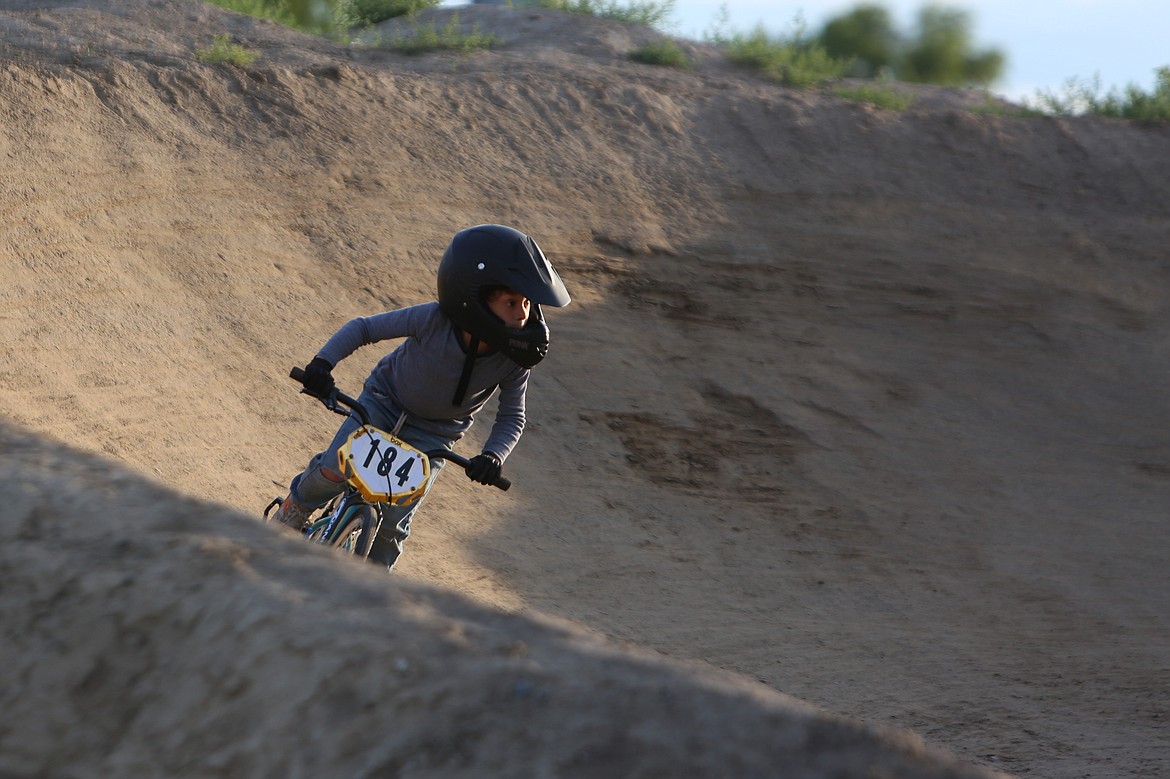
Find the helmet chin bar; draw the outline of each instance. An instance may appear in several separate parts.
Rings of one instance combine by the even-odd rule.
[[[480,225],[458,232],[443,255],[437,274],[437,291],[441,308],[458,327],[497,350],[522,367],[530,369],[540,362],[548,351],[549,333],[541,308],[542,304],[565,306],[571,301],[560,277],[532,238],[514,229],[500,225]],[[481,291],[487,286],[501,286],[514,290],[532,302],[532,309],[528,322],[520,329],[509,328],[482,300]],[[476,350],[472,349],[469,363],[473,362]]]

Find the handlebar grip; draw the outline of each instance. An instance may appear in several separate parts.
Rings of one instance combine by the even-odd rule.
[[[304,384],[305,374],[303,368],[294,366],[290,372],[289,377],[302,384]]]
[[[437,449],[425,452],[428,457],[447,460],[465,469],[469,463],[469,459],[455,452],[445,449]],[[507,491],[512,485],[511,480],[501,474],[491,485],[503,491]]]

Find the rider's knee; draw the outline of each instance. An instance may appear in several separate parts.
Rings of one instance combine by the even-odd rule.
[[[335,471],[312,463],[306,471],[294,478],[291,488],[293,495],[299,502],[312,507],[319,507],[344,490],[344,477]]]

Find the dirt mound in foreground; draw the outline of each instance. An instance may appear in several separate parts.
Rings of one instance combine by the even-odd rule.
[[[618,653],[598,637],[742,674],[735,682],[689,665],[643,671],[728,692],[753,722],[777,702],[760,684],[865,724],[907,727],[968,761],[1053,777],[1156,774],[1163,761],[1169,538],[1158,531],[1170,498],[1170,454],[1163,434],[1170,369],[1165,236],[1170,205],[1170,129],[1096,120],[1021,120],[969,111],[970,94],[935,91],[901,114],[760,81],[706,55],[687,73],[634,64],[619,55],[652,33],[530,11],[510,24],[507,9],[462,9],[460,23],[492,25],[512,35],[502,49],[465,58],[339,46],[199,4],[172,2],[27,2],[0,10],[0,201],[6,240],[0,244],[0,412],[36,435],[106,457],[171,489],[254,515],[332,432],[335,420],[296,394],[287,377],[347,318],[432,298],[436,259],[456,228],[492,220],[530,230],[566,275],[575,305],[551,314],[554,350],[533,377],[529,429],[508,468],[517,486],[503,495],[446,475],[417,525],[399,575],[389,580],[316,555],[226,510],[148,504],[135,478],[73,478],[107,467],[65,459],[63,486],[41,486],[22,431],[3,450],[13,486],[4,524],[17,537],[2,592],[14,716],[0,723],[0,755],[19,755],[23,772],[156,754],[213,775],[235,757],[207,747],[227,733],[241,759],[277,760],[294,717],[349,717],[353,699],[328,695],[351,668],[321,647],[337,647],[332,612],[350,614],[369,645],[401,647],[398,619],[417,627],[418,658],[463,643],[469,667],[496,667],[508,682],[491,695],[578,688],[558,670],[526,687],[504,636],[565,618],[597,633],[557,626],[565,658]],[[657,692],[584,678],[626,733],[672,721],[676,747],[694,735]],[[370,689],[425,689],[423,712],[482,684],[406,656],[405,680],[386,670]],[[549,766],[585,761],[604,776],[607,750],[565,725]],[[196,55],[224,32],[262,57],[247,68],[202,63]],[[499,632],[463,640],[447,615],[435,630],[413,612],[419,602]],[[354,388],[382,351],[367,348],[340,366],[343,384]],[[76,540],[59,526],[77,506],[94,507]],[[412,705],[410,695],[362,698],[369,710]],[[332,578],[354,604],[307,595]],[[625,695],[659,711],[629,725]],[[488,610],[421,588],[418,582],[456,589]],[[142,511],[102,512],[123,491]],[[218,719],[234,704],[264,716]],[[202,635],[218,650],[184,653]],[[409,752],[386,747],[385,766]]]
[[[827,716],[745,679],[624,649],[568,623],[500,612],[422,584],[402,580],[388,587],[385,575],[353,565],[234,513],[186,499],[105,462],[43,442],[0,424],[0,468],[9,482],[0,518],[11,539],[0,552],[4,589],[0,612],[5,627],[0,766],[6,776],[626,776],[837,777],[841,776],[976,777],[984,773],[960,768],[904,733],[881,734]]]

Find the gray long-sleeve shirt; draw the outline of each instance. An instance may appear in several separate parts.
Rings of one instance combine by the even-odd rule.
[[[395,338],[406,338],[401,344],[377,363],[366,382],[385,394],[418,424],[456,439],[460,438],[472,424],[474,416],[499,387],[500,393],[496,418],[484,449],[505,459],[517,442],[525,425],[525,395],[530,372],[499,352],[491,352],[477,356],[463,402],[457,406],[451,403],[467,357],[457,327],[441,312],[437,301],[351,320],[340,328],[317,354],[334,365],[364,345]]]

